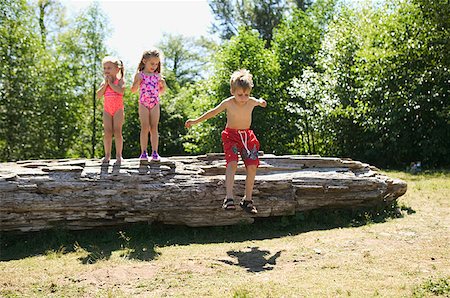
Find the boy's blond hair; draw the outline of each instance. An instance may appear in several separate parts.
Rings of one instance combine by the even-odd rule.
[[[236,71],[231,75],[230,84],[230,88],[232,92],[234,92],[236,88],[241,88],[245,90],[252,89],[254,85],[253,84],[252,74],[246,69],[241,69],[237,71]]]

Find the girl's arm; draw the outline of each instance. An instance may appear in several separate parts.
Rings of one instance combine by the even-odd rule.
[[[159,81],[159,94],[163,94],[166,90],[166,82],[164,78],[162,76]]]
[[[226,109],[228,102],[229,102],[228,99],[223,101],[219,104],[219,105],[212,109],[208,111],[201,116],[196,119],[190,119],[185,122],[185,127],[190,128],[192,125],[197,124],[201,122],[211,118],[215,116]]]
[[[267,106],[267,102],[263,99],[261,98],[257,99],[253,97],[250,97],[250,99],[254,102],[255,106],[260,106],[264,108]]]
[[[105,78],[101,84],[99,89],[97,91],[97,97],[99,98],[103,97],[104,94],[106,89],[107,84],[105,80],[106,80]]]
[[[132,93],[135,93],[138,89],[141,82],[142,78],[140,74],[141,73],[136,73],[134,77],[134,80],[130,90],[131,90]]]
[[[109,78],[108,82],[109,86],[116,92],[120,94],[124,94],[125,89],[124,85],[124,80],[122,79],[120,79],[117,85],[114,84],[111,78],[110,80]]]

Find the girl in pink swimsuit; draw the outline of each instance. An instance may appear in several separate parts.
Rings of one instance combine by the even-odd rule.
[[[139,115],[141,127],[140,138],[141,152],[140,159],[148,161],[147,147],[148,145],[148,135],[150,132],[150,141],[152,150],[151,159],[153,161],[160,161],[160,157],[158,153],[158,145],[159,139],[158,130],[158,126],[160,115],[160,95],[165,91],[165,82],[161,75],[162,65],[161,66],[162,55],[161,51],[157,49],[154,49],[144,52],[140,61],[137,72],[135,75],[133,84],[131,88],[131,92],[136,92],[139,88],[140,92],[139,103]]]
[[[122,127],[124,120],[124,113],[123,94],[125,90],[123,76],[124,78],[124,69],[122,61],[113,57],[107,56],[102,61],[104,76],[104,80],[101,84],[97,94],[99,98],[104,97],[104,110],[103,115],[104,137],[104,146],[105,156],[103,159],[103,163],[109,163],[111,157],[112,139],[114,134],[116,153],[116,165],[120,165],[123,161],[122,156],[123,141],[122,132]]]

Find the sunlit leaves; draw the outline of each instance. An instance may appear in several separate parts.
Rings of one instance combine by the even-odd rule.
[[[88,18],[79,19],[69,24],[64,21],[64,12],[59,3],[52,1],[45,1],[46,9],[42,11],[46,13],[50,11],[55,15],[50,16],[37,14],[37,4],[19,0],[1,1],[0,36],[1,41],[0,54],[1,59],[0,88],[1,95],[0,124],[0,160],[36,158],[57,158],[69,156],[86,156],[90,134],[87,127],[89,115],[87,108],[86,96],[93,93],[86,86],[94,87],[88,83],[88,75],[91,69],[83,57],[90,51],[83,46],[89,43],[84,40],[86,33],[80,34],[80,28],[88,28]],[[103,42],[101,38],[95,41],[99,56],[104,55],[101,49]],[[43,20],[48,31],[43,37],[38,18]],[[101,71],[100,67],[92,67],[94,72]],[[100,61],[94,61],[97,66]],[[45,36],[50,38],[47,42]]]

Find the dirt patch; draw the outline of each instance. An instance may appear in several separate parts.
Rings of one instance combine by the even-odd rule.
[[[134,284],[142,280],[146,280],[151,278],[155,276],[157,269],[153,264],[132,264],[128,265],[120,265],[112,267],[110,266],[102,268],[87,272],[79,276],[78,281],[84,284],[101,288],[110,288],[114,286],[121,285]]]

